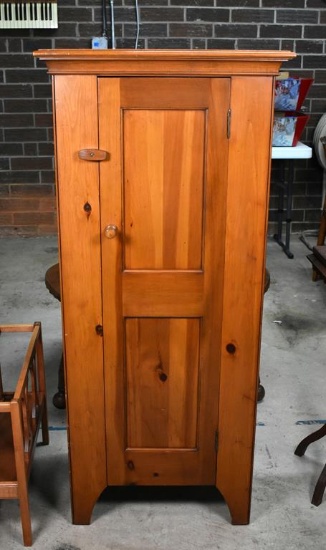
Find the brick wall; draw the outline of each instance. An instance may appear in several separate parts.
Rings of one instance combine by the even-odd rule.
[[[72,48],[89,47],[92,36],[101,34],[101,1],[59,0],[59,28],[55,30],[0,30],[0,234],[19,234],[28,235],[53,233],[56,229],[54,185],[51,103],[51,86],[44,64],[33,59],[31,51],[41,48]],[[314,130],[319,119],[326,110],[326,0],[187,0],[139,0],[141,21],[139,48],[291,49],[297,52],[298,57],[284,68],[294,74],[315,78],[315,82],[304,105],[312,115],[303,135],[303,141],[311,145]],[[320,214],[323,173],[316,160],[296,161],[293,206],[293,231],[318,228]],[[135,39],[135,10],[133,0],[115,0],[117,47],[133,47]],[[271,232],[277,206],[273,183],[270,208]],[[279,176],[279,165],[273,162],[272,182]]]

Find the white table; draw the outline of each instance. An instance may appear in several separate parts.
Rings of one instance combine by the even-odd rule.
[[[272,160],[280,160],[284,161],[282,169],[282,179],[277,184],[279,189],[277,218],[278,226],[277,232],[274,236],[274,238],[278,244],[282,247],[286,255],[291,259],[293,258],[293,254],[290,250],[290,241],[292,206],[293,191],[292,191],[294,176],[294,161],[301,159],[308,159],[312,157],[312,148],[298,141],[298,144],[294,147],[272,147]],[[285,237],[285,244],[282,240],[282,235],[283,221],[286,222]],[[286,193],[286,209],[284,209],[284,197]],[[286,212],[286,218],[284,219],[284,212]]]

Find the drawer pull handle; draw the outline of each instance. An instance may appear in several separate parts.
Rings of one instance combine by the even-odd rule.
[[[98,161],[109,160],[109,153],[106,151],[98,149],[83,149],[79,151],[78,152],[78,156],[80,160],[89,161]]]

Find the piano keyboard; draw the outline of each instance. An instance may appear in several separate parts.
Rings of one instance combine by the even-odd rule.
[[[24,28],[34,29],[58,28],[57,0],[50,0],[46,2],[34,2],[30,0],[22,1],[8,0],[0,3],[0,29],[19,29]]]

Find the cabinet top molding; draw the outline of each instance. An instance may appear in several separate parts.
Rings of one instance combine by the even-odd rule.
[[[91,74],[115,76],[184,76],[188,75],[195,76],[219,76],[231,74],[248,75],[277,75],[282,63],[294,58],[296,54],[290,51],[258,50],[132,50],[128,49],[114,50],[68,49],[45,49],[35,51],[33,55],[46,63],[50,74]]]

